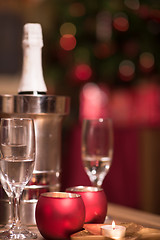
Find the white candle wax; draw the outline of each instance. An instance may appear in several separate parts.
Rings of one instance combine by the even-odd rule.
[[[123,226],[117,225],[116,224],[114,228],[113,225],[103,225],[105,226],[101,226],[101,231],[103,236],[109,237],[113,239],[120,239],[124,237],[125,236],[126,228]]]

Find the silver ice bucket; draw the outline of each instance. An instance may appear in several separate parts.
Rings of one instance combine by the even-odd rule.
[[[51,191],[60,191],[60,181],[61,169],[60,165],[61,159],[61,139],[62,121],[65,115],[69,114],[70,100],[68,97],[62,96],[40,95],[35,96],[29,95],[0,95],[0,118],[7,117],[30,117],[34,119],[36,140],[36,157],[35,166],[31,180],[25,188],[22,196],[21,203],[21,218],[23,223],[33,225],[35,224],[35,209],[37,201],[39,196],[42,192]],[[9,209],[8,198],[2,187],[0,183],[0,225],[8,222]]]

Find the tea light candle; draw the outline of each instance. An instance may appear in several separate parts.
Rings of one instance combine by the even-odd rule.
[[[115,226],[115,222],[113,220],[112,225],[107,225],[101,226],[101,231],[103,236],[109,237],[113,239],[120,239],[124,237],[125,236],[126,228],[124,226],[116,225]]]

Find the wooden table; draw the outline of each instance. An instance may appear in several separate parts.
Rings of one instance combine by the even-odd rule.
[[[160,215],[157,215],[145,212],[130,208],[110,203],[108,207],[108,215],[116,221],[121,222],[133,222],[142,225],[146,227],[151,227],[160,229]]]
[[[116,223],[123,222],[134,223],[139,224],[145,227],[160,229],[160,215],[151,214],[149,213],[133,209],[118,205],[109,203],[108,208],[108,214],[111,218],[112,221],[112,219],[116,221]],[[38,227],[32,226],[34,227],[29,227],[32,231],[36,232],[38,236],[38,239],[36,240],[42,240],[44,239],[40,234],[37,228]]]

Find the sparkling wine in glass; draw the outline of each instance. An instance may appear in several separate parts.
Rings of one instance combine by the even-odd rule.
[[[102,183],[110,168],[112,160],[113,150],[113,133],[112,120],[108,118],[106,119],[100,118],[98,119],[85,119],[83,120],[82,129],[82,144],[81,149],[83,165],[86,172],[93,186],[100,187],[101,187]]]
[[[7,183],[12,192],[13,196],[13,221],[12,225],[10,229],[1,233],[0,234],[0,239],[28,239],[37,238],[36,234],[31,232],[26,228],[23,227],[21,223],[19,214],[20,210],[19,208],[20,202],[20,198],[24,188],[30,179],[34,168],[35,158],[35,137],[34,124],[32,119],[28,118],[1,118],[1,153],[2,155],[0,163],[0,170],[3,177]]]

